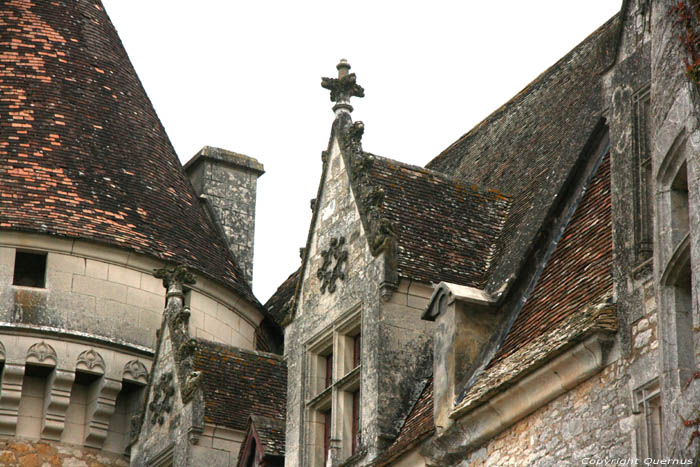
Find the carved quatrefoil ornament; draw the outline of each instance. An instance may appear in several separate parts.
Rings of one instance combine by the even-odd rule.
[[[342,247],[345,245],[345,237],[332,238],[330,242],[329,249],[322,251],[321,254],[323,261],[317,273],[317,277],[321,280],[321,293],[325,293],[327,289],[329,293],[333,293],[336,289],[336,280],[345,281],[345,274],[342,270],[343,264],[347,262],[348,254],[347,249]]]
[[[172,409],[171,397],[173,396],[175,391],[172,372],[168,372],[163,374],[162,374],[153,392],[153,398],[149,405],[149,409],[151,410],[151,424],[155,425],[157,423],[161,426],[165,420],[165,414],[169,414]]]

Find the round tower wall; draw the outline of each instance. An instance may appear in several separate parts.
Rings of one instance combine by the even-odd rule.
[[[165,290],[160,279],[153,278],[152,271],[164,264],[147,256],[101,244],[42,235],[3,231],[0,235],[0,325],[22,328],[50,328],[84,333],[97,338],[153,349],[165,302]],[[191,309],[190,335],[244,348],[253,349],[255,345],[254,333],[263,317],[256,308],[230,290],[206,278],[197,277],[197,282],[187,293],[187,302]],[[23,282],[17,263],[23,260],[22,252],[45,257],[42,286],[17,285]]]

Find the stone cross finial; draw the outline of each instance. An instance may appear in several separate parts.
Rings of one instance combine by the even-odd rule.
[[[338,78],[322,78],[322,87],[331,91],[330,98],[332,102],[337,102],[333,109],[337,116],[341,112],[352,112],[353,108],[350,104],[350,97],[364,97],[364,89],[356,83],[356,75],[353,73],[348,73],[351,67],[345,59],[341,59],[339,63],[336,67],[338,71]]]

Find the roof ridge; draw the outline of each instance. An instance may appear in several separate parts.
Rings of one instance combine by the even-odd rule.
[[[470,189],[473,193],[501,196],[510,199],[513,195],[503,193],[499,190],[480,185],[459,177],[447,174],[437,170],[412,164],[378,155],[372,154],[367,152],[363,152],[364,155],[371,156],[378,160],[394,163],[401,166],[421,173],[439,178],[445,181],[457,184],[463,184],[465,188]]]
[[[519,103],[534,90],[538,89],[539,85],[543,84],[551,75],[560,69],[560,65],[568,61],[587,44],[596,40],[601,36],[604,31],[620,18],[620,12],[618,12],[595,30],[562,57],[535,78],[522,89],[507,101],[488,115],[468,131],[443,150],[425,165],[431,164],[462,142],[467,139],[478,130],[491,122],[512,107]]]
[[[203,344],[208,347],[218,348],[222,348],[241,354],[248,354],[258,356],[258,357],[273,358],[281,362],[282,362],[286,359],[281,355],[268,352],[250,349],[247,349],[227,344],[213,341],[200,337],[193,338],[199,343]]]

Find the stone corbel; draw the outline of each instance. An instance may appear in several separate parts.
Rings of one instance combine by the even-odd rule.
[[[109,378],[103,376],[98,380],[91,384],[88,394],[88,402],[86,410],[86,434],[84,444],[89,447],[101,449],[108,433],[110,419],[115,410],[117,396],[121,390],[122,386],[122,382]]]
[[[72,387],[75,377],[75,372],[66,370],[56,369],[50,373],[47,380],[44,397],[44,404],[42,418],[42,425],[41,438],[56,441],[60,441],[61,435],[64,429],[66,412],[69,406]]]
[[[11,363],[5,362],[2,377],[0,391],[0,435],[7,436],[14,436],[17,424],[19,404],[21,398],[25,368],[25,363]]]

